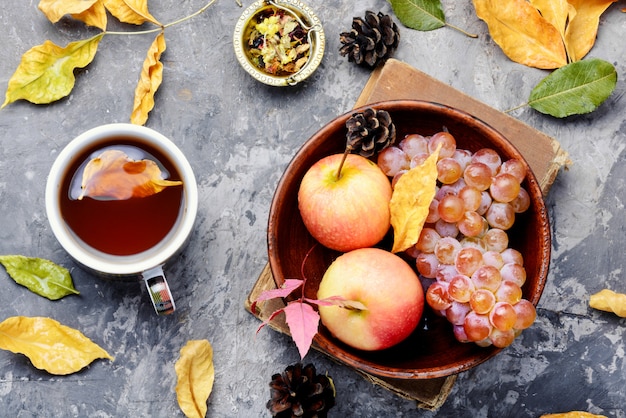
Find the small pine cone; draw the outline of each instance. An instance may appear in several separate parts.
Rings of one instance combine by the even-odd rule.
[[[317,375],[314,364],[309,364],[303,367],[301,363],[288,366],[282,374],[274,374],[269,385],[271,398],[266,404],[273,417],[284,418],[326,418],[328,412],[335,404],[335,391],[332,379],[324,375]]]
[[[381,11],[377,14],[371,11],[366,11],[365,18],[355,17],[353,19],[351,32],[342,32],[340,35],[340,41],[342,44],[339,51],[342,56],[348,56],[348,60],[359,65],[364,65],[374,68],[380,63],[386,60],[395,50],[399,44],[400,36],[399,30],[397,26],[389,15],[384,15]]]
[[[347,140],[346,145],[353,152],[355,152],[367,158],[372,156],[386,148],[395,142],[396,136],[396,129],[388,112],[383,110],[377,110],[368,107],[362,112],[354,113],[346,122],[346,127],[348,131],[346,135]]]

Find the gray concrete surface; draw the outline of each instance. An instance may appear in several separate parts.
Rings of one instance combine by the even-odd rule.
[[[25,357],[0,350],[0,417],[182,417],[174,391],[176,380],[173,364],[186,340],[207,338],[214,345],[216,377],[207,417],[265,417],[270,375],[299,360],[297,349],[289,338],[267,329],[254,336],[259,322],[242,308],[246,296],[267,261],[265,237],[267,217],[274,188],[284,168],[301,144],[323,124],[351,108],[371,73],[339,57],[339,32],[349,29],[352,17],[370,10],[390,12],[390,4],[382,0],[309,2],[324,24],[327,37],[326,54],[321,66],[308,82],[293,88],[269,88],[253,80],[237,63],[230,38],[242,9],[232,0],[220,0],[202,15],[166,30],[167,50],[164,55],[164,79],[147,125],[172,138],[187,155],[197,175],[200,194],[199,218],[187,250],[168,270],[178,302],[178,313],[165,319],[155,316],[143,287],[102,281],[79,269],[57,243],[48,226],[44,208],[45,177],[56,155],[74,136],[98,124],[129,121],[135,86],[146,50],[154,36],[104,36],[93,64],[78,72],[76,85],[70,96],[52,105],[12,104],[0,111],[0,254],[20,254],[50,259],[71,269],[79,295],[52,302],[26,291],[0,270],[0,320],[17,315],[51,317],[80,330],[115,356],[115,362],[99,361],[71,376],[53,376],[33,368]],[[620,12],[622,0],[602,16],[596,44],[590,55],[615,63],[620,81],[612,97],[592,114],[558,120],[523,107],[512,115],[559,140],[573,161],[569,170],[560,173],[547,199],[553,231],[552,265],[536,323],[499,356],[460,375],[446,403],[437,411],[418,410],[416,405],[362,379],[358,374],[313,351],[305,358],[335,378],[337,403],[330,416],[379,417],[537,417],[545,413],[582,410],[614,417],[626,417],[625,319],[589,309],[588,296],[606,287],[625,293],[624,262],[626,133],[624,92],[626,15]],[[489,37],[485,24],[476,17],[471,2],[444,2],[448,21],[480,35],[474,40],[447,28],[425,33],[401,27],[402,40],[395,57],[502,111],[525,102],[531,89],[549,73],[510,62]],[[61,45],[96,33],[66,19],[52,26],[37,8],[37,2],[8,1],[0,11],[0,84],[3,92],[24,51],[49,39]],[[204,6],[201,0],[150,2],[150,12],[164,22],[171,22]],[[111,22],[110,30],[126,29]]]

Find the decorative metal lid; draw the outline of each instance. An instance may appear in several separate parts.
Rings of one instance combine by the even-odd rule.
[[[246,9],[237,22],[234,33],[233,42],[235,53],[242,67],[257,80],[265,84],[273,86],[292,86],[306,79],[317,69],[323,57],[325,46],[325,35],[320,20],[307,5],[298,0],[257,0]],[[252,52],[253,48],[249,43],[250,34],[255,28],[259,18],[273,11],[278,11],[292,17],[306,33],[306,41],[309,45],[309,49],[306,55],[306,61],[296,72],[272,73],[267,71],[256,62]]]

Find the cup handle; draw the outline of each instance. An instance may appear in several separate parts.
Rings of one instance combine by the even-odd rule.
[[[146,285],[154,308],[157,314],[162,315],[169,315],[176,309],[172,295],[161,266],[149,270],[143,273],[142,277]]]

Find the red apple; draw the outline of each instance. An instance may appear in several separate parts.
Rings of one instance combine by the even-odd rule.
[[[364,248],[351,251],[340,256],[332,263],[325,273],[319,286],[317,295],[318,299],[339,296],[351,301],[361,302],[367,309],[361,310],[334,306],[320,306],[319,311],[322,323],[339,340],[357,349],[371,351],[385,349],[397,344],[407,338],[417,326],[422,316],[424,304],[424,294],[419,278],[411,267],[400,257],[390,252],[375,248]]]
[[[341,170],[341,175],[337,176],[343,154],[336,154],[324,158],[316,162],[304,175],[298,193],[298,205],[303,222],[310,234],[324,246],[338,251],[345,252],[355,249],[373,246],[383,239],[390,227],[390,218],[389,203],[392,192],[390,181],[377,165],[364,157],[354,154],[348,154]]]

